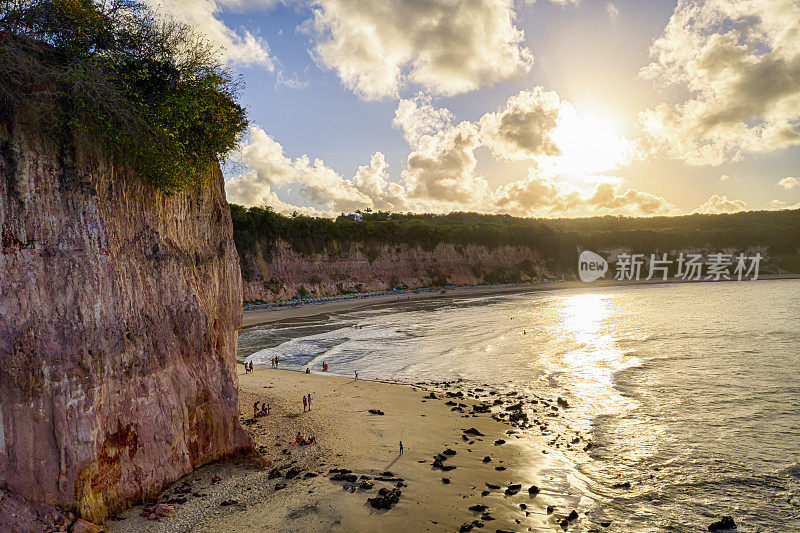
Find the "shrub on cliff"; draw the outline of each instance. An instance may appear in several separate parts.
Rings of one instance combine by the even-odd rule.
[[[0,5],[0,116],[18,115],[22,122],[33,122],[51,139],[64,142],[80,131],[93,143],[109,151],[119,163],[128,164],[151,184],[170,191],[179,190],[195,182],[234,147],[247,124],[245,111],[236,101],[237,81],[216,58],[216,51],[184,24],[156,15],[138,0],[5,0]]]

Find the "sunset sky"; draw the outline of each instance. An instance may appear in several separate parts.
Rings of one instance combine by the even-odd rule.
[[[626,1],[472,0],[153,0],[160,10],[190,22],[223,49],[224,59],[245,81],[241,97],[251,120],[250,132],[225,169],[227,195],[230,202],[328,216],[360,209],[426,212],[462,210],[530,216],[659,215],[798,207],[800,196],[800,2],[793,0]]]

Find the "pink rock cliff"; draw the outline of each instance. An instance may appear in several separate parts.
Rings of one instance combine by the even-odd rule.
[[[125,507],[156,494],[162,487],[202,464],[251,449],[252,443],[238,424],[238,383],[235,370],[237,330],[241,322],[242,284],[221,173],[217,167],[197,188],[168,196],[91,150],[57,147],[28,132],[21,126],[0,125],[0,223],[2,243],[0,262],[0,493],[37,506],[48,505],[71,510],[91,521],[100,522]]]

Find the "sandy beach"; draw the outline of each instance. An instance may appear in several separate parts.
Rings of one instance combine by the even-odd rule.
[[[335,300],[292,307],[262,310],[245,310],[243,318],[242,328],[246,328],[280,321],[348,311],[370,306],[383,307],[409,301],[432,299],[487,296],[498,294],[510,294],[540,291],[579,289],[591,290],[600,288],[633,285],[648,285],[668,283],[694,283],[706,281],[686,281],[678,279],[658,280],[621,281],[613,279],[603,280],[587,283],[576,281],[557,281],[545,283],[517,284],[489,286],[479,286],[448,288],[440,291],[420,292],[412,292],[396,295],[383,295],[350,300]],[[799,279],[800,275],[794,274],[762,274],[758,280],[791,279]]]
[[[260,466],[248,460],[204,467],[167,488],[159,499],[174,508],[170,516],[157,521],[141,517],[142,507],[131,509],[109,524],[109,531],[378,531],[466,531],[471,529],[493,531],[551,531],[572,512],[569,495],[560,494],[548,487],[545,456],[533,437],[520,438],[520,431],[490,412],[514,413],[520,398],[503,397],[493,390],[461,390],[458,383],[440,384],[433,400],[425,387],[267,369],[245,375],[240,364],[240,412],[245,428],[253,435],[270,466]],[[390,509],[376,509],[367,502],[382,488],[400,490],[400,500]],[[546,428],[545,416],[556,416],[555,401],[547,405],[523,405],[535,417],[537,408],[549,413],[527,427]],[[254,401],[270,403],[271,415],[252,419]],[[302,447],[290,444],[297,433],[317,439],[315,445]],[[304,413],[301,399],[303,394],[312,394],[312,410]],[[399,455],[399,441],[403,441],[405,454]],[[571,526],[581,521],[580,517],[565,522]],[[433,467],[437,456],[443,469]],[[475,400],[479,394],[492,402]]]

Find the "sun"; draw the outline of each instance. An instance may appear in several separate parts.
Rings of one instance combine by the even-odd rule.
[[[582,116],[570,104],[563,106],[559,114],[558,123],[551,136],[560,151],[560,155],[552,159],[554,171],[562,175],[578,175],[589,176],[613,170],[622,167],[631,161],[633,153],[633,143],[623,136],[618,135],[609,121],[604,121],[592,116]]]

